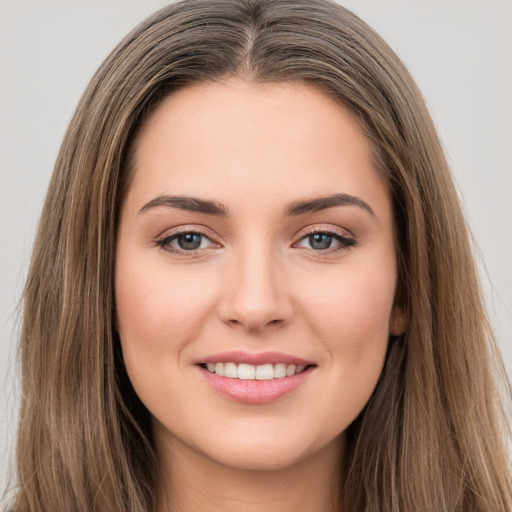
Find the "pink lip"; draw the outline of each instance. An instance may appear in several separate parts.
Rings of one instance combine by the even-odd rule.
[[[248,404],[263,404],[273,402],[301,386],[311,375],[316,366],[313,362],[284,353],[274,352],[252,353],[237,351],[231,351],[208,356],[195,362],[198,369],[209,385],[217,392],[235,401]],[[289,377],[267,380],[247,380],[223,377],[208,371],[203,365],[207,363],[221,363],[232,362],[236,364],[249,364],[254,365],[283,363],[289,365],[303,365],[307,367],[303,372]]]
[[[304,383],[312,373],[315,367],[310,367],[298,374],[294,376],[268,380],[244,380],[220,376],[205,369],[199,366],[201,373],[211,387],[216,391],[235,401],[247,404],[263,404],[275,401],[294,390]]]
[[[240,351],[229,351],[231,352],[218,353],[195,361],[194,364],[210,363],[231,362],[238,364],[250,364],[255,366],[265,364],[276,364],[281,363],[288,364],[302,365],[306,366],[316,364],[312,361],[308,361],[288,354],[277,352],[272,352],[252,353]]]

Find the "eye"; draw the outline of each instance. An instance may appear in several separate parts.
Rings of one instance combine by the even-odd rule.
[[[197,231],[182,231],[177,233],[166,236],[159,240],[157,240],[155,244],[159,247],[169,252],[177,254],[192,253],[201,249],[205,249],[218,246],[219,245],[212,241],[209,237],[202,233]]]
[[[332,252],[351,247],[356,245],[356,241],[352,238],[340,233],[327,231],[319,231],[317,230],[301,238],[295,245],[295,247],[307,248],[319,252],[323,251],[326,252]]]
[[[320,250],[324,250],[330,248],[334,240],[334,236],[324,233],[316,233],[307,237],[308,242],[313,249]]]

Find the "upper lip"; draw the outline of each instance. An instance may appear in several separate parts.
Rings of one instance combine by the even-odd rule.
[[[197,360],[193,364],[216,363],[221,363],[232,362],[236,364],[250,364],[255,366],[265,364],[276,364],[281,363],[288,364],[303,365],[305,366],[315,364],[314,362],[292,355],[284,353],[271,351],[258,353],[239,351],[228,351],[230,352],[217,353]]]

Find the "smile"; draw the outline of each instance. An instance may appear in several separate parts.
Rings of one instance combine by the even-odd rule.
[[[247,404],[264,404],[273,402],[299,388],[307,382],[317,367],[316,363],[290,355],[276,352],[254,353],[234,351],[208,357],[195,363],[209,387],[230,400]]]
[[[217,363],[205,363],[201,365],[211,373],[215,373],[217,375],[233,379],[250,380],[265,380],[280,379],[293,376],[302,373],[307,366],[306,365],[284,364],[286,363],[256,365],[230,362],[223,363],[219,362]]]

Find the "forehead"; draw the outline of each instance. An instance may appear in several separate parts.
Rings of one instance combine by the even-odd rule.
[[[205,196],[214,193],[219,200],[237,201],[237,196],[243,199],[263,194],[272,196],[276,201],[286,201],[294,194],[300,197],[333,193],[336,188],[341,192],[359,195],[364,192],[371,195],[386,188],[384,181],[374,167],[371,148],[355,116],[339,103],[315,87],[297,81],[275,84],[253,84],[237,79],[230,79],[223,82],[200,83],[183,88],[165,98],[145,122],[135,143],[134,176],[132,187],[141,202],[161,193],[176,193]]]

